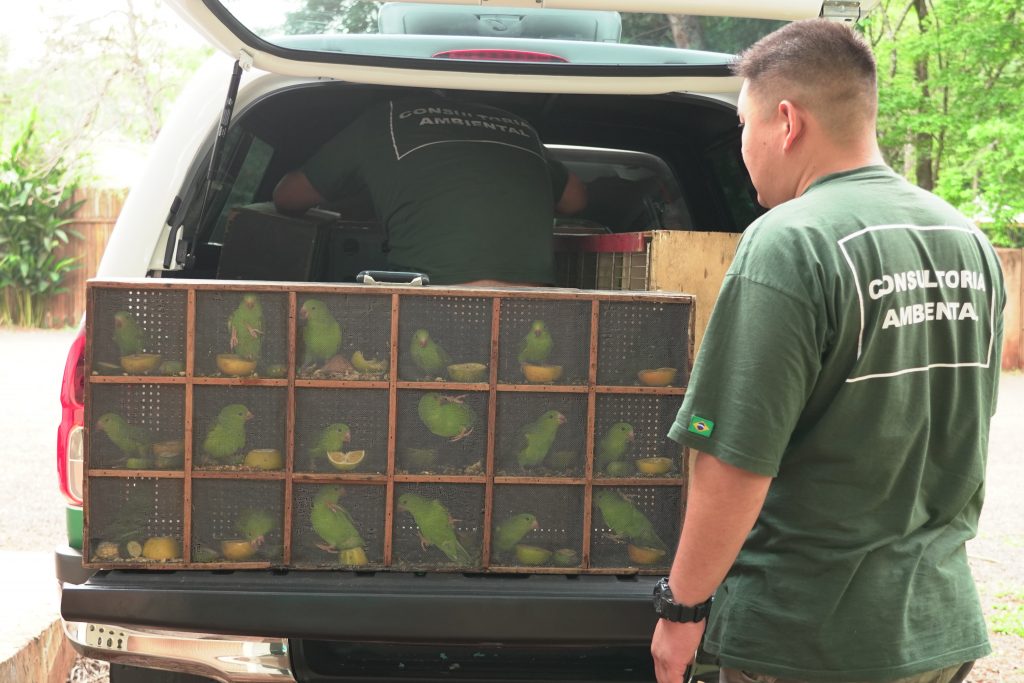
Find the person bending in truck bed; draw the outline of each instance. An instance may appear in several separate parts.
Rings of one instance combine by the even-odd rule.
[[[586,206],[585,188],[579,179],[560,163],[549,157],[535,129],[523,118],[497,108],[435,96],[385,101],[367,110],[313,155],[302,167],[283,176],[272,197],[278,211],[294,214],[339,197],[355,180],[363,180],[388,236],[388,262],[391,269],[428,273],[433,284],[488,284],[551,285],[554,281],[552,233],[554,213],[573,214]]]
[[[983,233],[945,201],[907,182],[884,163],[876,138],[876,65],[867,42],[847,26],[822,19],[791,23],[754,44],[733,67],[743,81],[738,100],[742,155],[761,204],[771,209],[746,230],[716,301],[671,437],[696,451],[681,537],[668,581],[673,606],[663,589],[652,649],[659,683],[678,683],[704,632],[705,602],[714,593],[704,646],[721,661],[720,681],[750,683],[810,681],[934,683],[959,682],[991,647],[964,545],[977,531],[984,490],[986,451],[998,384],[1005,289],[997,255]]]

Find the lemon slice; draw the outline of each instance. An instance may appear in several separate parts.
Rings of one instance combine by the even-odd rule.
[[[181,548],[177,538],[166,536],[159,536],[146,539],[143,546],[142,555],[145,559],[154,560],[174,560],[181,557]]]
[[[559,365],[541,365],[522,363],[521,369],[526,379],[529,383],[551,383],[561,378],[563,371],[563,366]]]
[[[283,456],[278,449],[269,448],[251,449],[246,455],[244,459],[243,464],[247,467],[260,470],[278,470],[283,468],[284,464]]]
[[[375,358],[369,359],[365,357],[362,351],[357,351],[353,353],[351,360],[352,366],[361,373],[372,374],[379,374],[385,372],[388,368],[388,361],[384,359],[379,359]]]
[[[541,565],[547,562],[553,554],[551,550],[536,546],[524,544],[516,544],[515,549],[516,558],[522,565],[534,566]]]
[[[654,564],[663,558],[666,554],[666,550],[655,548],[645,547],[628,544],[627,549],[629,557],[634,563],[644,565]]]
[[[356,547],[354,548],[346,549],[339,552],[339,563],[348,566],[362,566],[368,564],[368,560],[364,547]]]
[[[363,460],[365,456],[365,450],[355,450],[346,452],[340,451],[335,451],[327,452],[327,456],[330,463],[337,469],[343,471],[347,471],[354,470]]]
[[[233,561],[244,561],[253,557],[256,552],[256,545],[245,539],[227,539],[221,541],[221,550],[225,559]]]
[[[643,458],[635,460],[634,464],[638,471],[644,474],[653,475],[661,475],[670,471],[673,465],[673,459],[666,457],[652,457],[648,458]]]

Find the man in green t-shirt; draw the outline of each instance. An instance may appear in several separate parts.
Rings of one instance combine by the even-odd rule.
[[[659,594],[661,614],[651,645],[659,682],[678,683],[703,634],[705,649],[719,657],[721,681],[905,681],[945,683],[964,679],[974,660],[991,652],[964,545],[975,533],[982,503],[990,419],[996,404],[1005,293],[997,255],[981,232],[945,202],[905,181],[884,164],[877,144],[875,63],[867,43],[848,27],[821,19],[790,24],[758,42],[740,57],[734,69],[744,79],[738,102],[744,161],[766,213],[747,229],[721,289],[670,437],[696,451],[681,537],[667,585]],[[713,594],[706,632],[704,617]]]
[[[493,107],[436,96],[425,95],[409,99],[384,101],[368,109],[317,152],[302,168],[285,175],[274,191],[274,203],[280,211],[300,212],[341,195],[358,180],[367,187],[376,212],[387,230],[389,268],[427,273],[434,284],[493,284],[548,285],[554,283],[553,220],[555,211],[568,215],[581,210],[587,201],[583,184],[566,167],[550,157],[533,127],[520,116]]]

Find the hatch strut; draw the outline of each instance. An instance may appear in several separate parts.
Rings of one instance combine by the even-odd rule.
[[[193,250],[195,234],[199,226],[204,224],[209,207],[211,189],[215,183],[224,145],[232,115],[243,70],[249,69],[253,64],[252,56],[244,51],[240,51],[239,58],[234,64],[228,90],[210,157],[198,219],[193,226],[180,225],[181,238],[177,245],[175,260],[187,269],[194,265],[194,255]],[[173,228],[165,254],[164,267],[170,269],[170,254],[176,233]],[[177,212],[172,206],[172,215]],[[180,204],[176,197],[176,204]]]

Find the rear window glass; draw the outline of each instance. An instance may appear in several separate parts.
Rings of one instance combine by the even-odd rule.
[[[259,3],[251,0],[223,0],[223,7],[235,22],[264,40],[279,47],[341,54],[447,60],[482,60],[609,65],[719,65],[783,23],[769,20],[605,11],[498,7],[446,4],[387,2],[368,0],[297,0]]]

